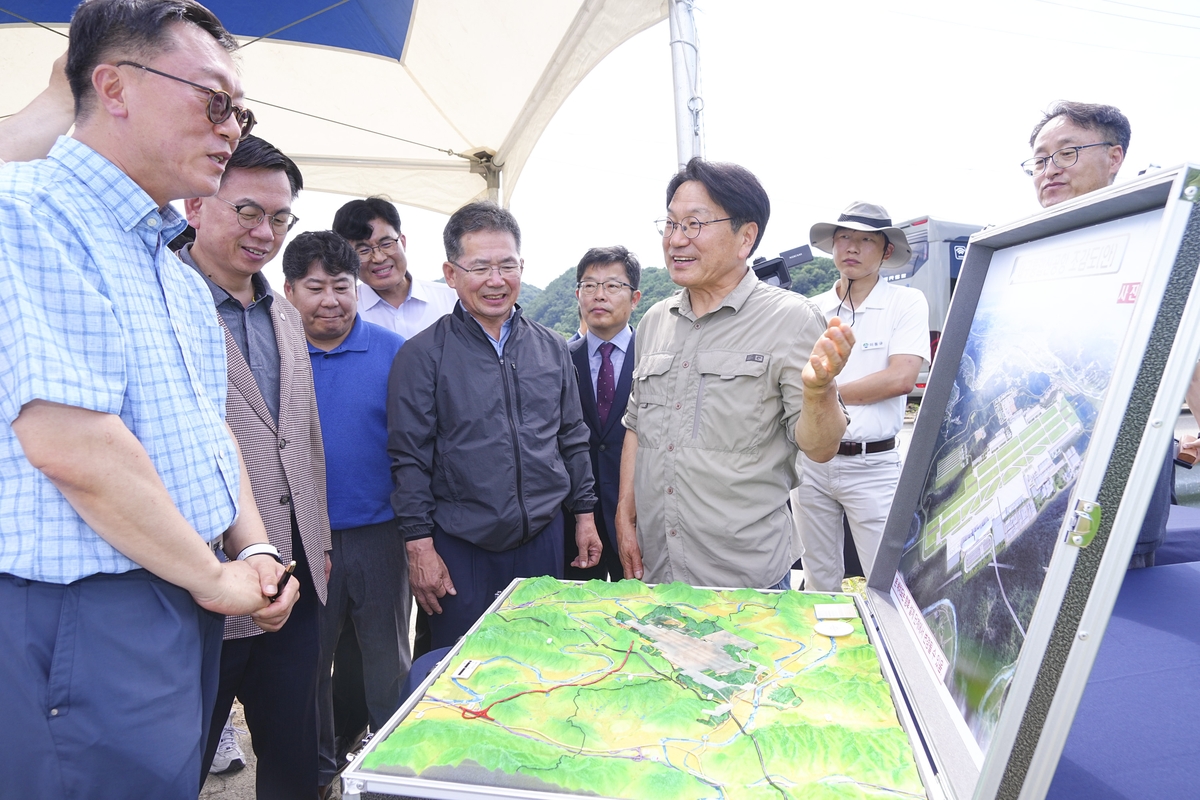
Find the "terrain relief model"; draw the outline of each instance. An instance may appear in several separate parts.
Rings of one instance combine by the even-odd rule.
[[[649,587],[639,581],[566,583],[545,577],[523,580],[494,613],[488,613],[404,720],[370,752],[361,768],[366,772],[517,790],[626,798],[925,798],[907,735],[898,722],[889,687],[850,596],[697,588],[678,583]],[[823,615],[843,619],[818,621],[817,606]]]

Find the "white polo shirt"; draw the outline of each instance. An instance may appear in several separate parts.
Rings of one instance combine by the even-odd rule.
[[[410,273],[411,282],[408,296],[398,308],[391,305],[366,284],[360,282],[358,289],[358,311],[364,319],[399,334],[407,340],[453,310],[458,299],[456,291],[445,285],[419,279]]]
[[[827,320],[837,315],[844,323],[851,324],[857,341],[852,354],[837,380],[843,384],[886,369],[890,355],[917,355],[927,363],[930,359],[930,349],[927,300],[919,290],[889,283],[880,278],[865,300],[851,312],[849,302],[839,299],[834,289],[812,298]],[[885,440],[896,435],[902,429],[906,397],[900,396],[869,405],[857,406],[847,405],[850,422],[842,440],[856,442],[871,442]]]

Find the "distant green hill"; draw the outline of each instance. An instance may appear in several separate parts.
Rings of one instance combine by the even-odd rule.
[[[523,283],[520,302],[526,316],[569,337],[578,329],[577,301],[574,295],[575,271],[572,267],[555,279],[543,290]],[[806,264],[791,270],[792,290],[810,297],[828,290],[839,276],[830,258],[819,257]],[[659,301],[675,293],[680,288],[670,280],[667,270],[663,268],[647,268],[642,271],[641,285],[642,297],[630,321],[635,328],[646,310]]]

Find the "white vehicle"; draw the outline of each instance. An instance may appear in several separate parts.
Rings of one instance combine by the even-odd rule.
[[[925,216],[912,219],[897,225],[907,236],[914,255],[901,267],[885,267],[879,272],[882,279],[918,289],[924,293],[928,301],[931,355],[935,356],[948,311],[952,294],[965,254],[969,236],[984,226],[951,222]],[[927,367],[921,371],[911,397],[918,398],[923,395],[929,372]]]

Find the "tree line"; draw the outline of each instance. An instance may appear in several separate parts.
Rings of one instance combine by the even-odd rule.
[[[524,315],[569,337],[578,329],[579,320],[575,295],[575,268],[571,267],[540,291],[532,285],[523,285],[520,300]],[[811,297],[827,291],[839,276],[831,258],[818,257],[807,263],[791,269],[792,291]],[[642,297],[631,318],[631,323],[635,328],[646,310],[659,301],[672,295],[680,288],[671,281],[666,268],[643,268],[641,279]]]

